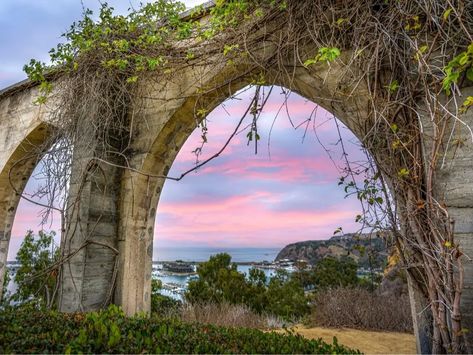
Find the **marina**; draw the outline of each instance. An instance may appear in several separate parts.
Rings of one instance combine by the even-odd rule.
[[[162,284],[162,288],[161,293],[178,300],[183,300],[186,291],[190,281],[198,279],[197,268],[201,262],[184,262],[180,260],[174,261],[154,261],[152,267],[152,274],[153,278],[160,280]],[[238,271],[248,275],[251,268],[257,268],[263,271],[268,278],[274,275],[278,269],[283,269],[289,272],[295,271],[292,262],[282,261],[281,263],[264,261],[262,262],[235,262]],[[14,276],[20,265],[15,261],[8,261],[7,266],[10,273],[11,280],[8,286],[8,290],[11,293],[15,292],[16,286],[13,280]]]

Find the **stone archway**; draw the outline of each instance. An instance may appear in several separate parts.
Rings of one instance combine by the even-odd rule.
[[[146,150],[131,160],[131,169],[125,171],[122,179],[121,204],[120,235],[119,247],[121,264],[116,293],[116,300],[129,315],[141,311],[149,311],[150,307],[152,242],[154,233],[154,224],[156,209],[165,179],[157,176],[166,176],[181,147],[196,127],[194,112],[197,106],[209,112],[234,93],[250,83],[252,74],[249,67],[249,74],[229,83],[225,79],[226,75],[217,74],[206,79],[213,85],[200,81],[195,84],[184,81],[178,83],[175,87],[187,87],[188,91],[181,94],[185,99],[177,100],[163,109],[159,95],[169,95],[169,87],[163,93],[156,93],[157,98],[149,101],[143,111],[146,116],[140,121],[153,128],[149,130],[139,130],[141,135],[133,141],[139,144],[149,142]],[[364,97],[361,89],[359,96],[347,100],[334,93],[340,84],[342,68],[320,66],[320,77],[311,76],[306,69],[300,68],[290,83],[280,81],[276,73],[267,73],[269,84],[283,86],[318,104],[339,117],[352,131],[357,132],[356,117],[361,117]],[[211,91],[204,96],[197,92],[201,86],[211,86],[221,88]],[[334,86],[324,84],[323,77]],[[138,147],[133,147],[133,151],[140,151]]]
[[[73,170],[78,180],[77,189],[72,188],[70,198],[73,208],[68,220],[79,228],[66,236],[66,251],[75,254],[64,263],[60,308],[65,311],[98,309],[112,301],[123,306],[128,314],[149,310],[153,223],[162,184],[180,147],[195,126],[195,112],[197,107],[209,111],[238,89],[254,81],[254,75],[263,73],[266,84],[276,84],[295,91],[324,107],[340,119],[364,142],[364,134],[370,130],[370,106],[374,102],[369,100],[367,87],[369,79],[352,73],[350,49],[344,50],[340,58],[332,63],[321,62],[305,67],[297,56],[302,53],[312,56],[318,51],[316,43],[304,44],[311,48],[298,48],[298,53],[291,53],[279,60],[271,61],[278,48],[274,42],[261,40],[252,49],[252,61],[243,60],[230,67],[218,60],[212,65],[195,67],[188,65],[179,68],[179,75],[148,78],[148,82],[141,83],[142,92],[150,91],[140,107],[128,107],[137,125],[130,136],[125,165],[114,161],[87,163],[94,160],[94,152],[76,148]],[[456,220],[454,231],[463,253],[473,255],[473,225],[469,222],[473,210],[473,191],[471,187],[473,172],[471,157],[473,142],[469,129],[473,120],[473,114],[471,110],[462,117],[461,125],[457,120],[450,125],[456,125],[441,150],[445,158],[435,171],[437,184],[432,187],[436,202]],[[424,154],[422,164],[431,160],[425,153],[437,138],[431,123],[430,114],[421,102],[415,102],[419,128],[420,154]],[[471,260],[465,257],[465,288],[461,299],[463,309],[468,310],[473,303],[473,266]],[[418,350],[427,351],[428,333],[418,333]],[[463,311],[465,328],[472,328],[473,315]],[[262,31],[280,29],[277,23],[266,23]],[[79,177],[92,170],[91,178],[83,184]],[[462,96],[472,95],[472,87],[462,87]],[[429,321],[419,318],[419,329]],[[9,94],[0,96],[3,102],[13,96]],[[424,308],[420,298],[418,303],[417,311]],[[27,86],[19,89],[29,93]],[[1,124],[8,125],[3,117]],[[27,93],[24,100],[32,98]],[[377,10],[380,4],[372,4]],[[418,293],[412,292],[414,300]]]

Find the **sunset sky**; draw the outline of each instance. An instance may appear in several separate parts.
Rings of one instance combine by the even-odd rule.
[[[340,147],[334,144],[338,139],[335,123],[330,114],[303,98],[293,93],[288,102],[288,110],[280,108],[284,98],[280,89],[275,89],[259,124],[261,138],[258,155],[254,155],[254,146],[246,144],[246,131],[238,135],[222,156],[179,182],[169,180],[165,183],[158,209],[155,233],[155,248],[184,246],[217,247],[281,247],[288,243],[311,239],[323,239],[332,235],[334,230],[341,226],[347,232],[357,230],[354,220],[360,209],[355,198],[345,199],[343,189],[337,185],[343,163]],[[46,60],[49,49],[61,40],[60,36],[74,20],[80,19],[82,9],[80,0],[0,0],[0,89],[25,78],[22,67],[31,58]],[[239,119],[249,101],[250,92],[245,92],[239,100],[228,101],[209,115],[209,143],[203,148],[207,157],[221,147]],[[13,259],[27,229],[39,230],[38,207],[21,201],[13,228],[9,259]],[[191,152],[200,144],[200,132],[196,130],[183,147],[169,174],[175,176],[192,167],[195,157]],[[356,140],[343,125],[342,133],[347,143],[350,160],[362,159]],[[316,113],[303,140],[306,124],[295,130],[288,118],[288,111],[295,126],[307,120],[316,109]],[[107,1],[123,13],[129,6],[129,0]],[[317,140],[314,131],[314,126],[320,139],[331,152],[334,163]],[[99,4],[97,0],[83,0],[85,6],[96,10]],[[270,155],[268,149],[269,130],[276,117],[271,136]],[[184,1],[190,7],[204,1]],[[35,187],[31,178],[27,192]]]

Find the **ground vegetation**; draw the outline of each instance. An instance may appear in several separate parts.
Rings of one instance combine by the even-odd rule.
[[[358,351],[341,346],[334,340],[333,344],[326,343],[321,340],[308,340],[299,335],[291,334],[266,333],[256,329],[219,327],[207,324],[185,323],[175,320],[154,317],[127,317],[115,306],[111,306],[106,310],[86,314],[82,313],[65,314],[51,311],[41,311],[31,306],[18,308],[11,308],[0,313],[0,353],[7,353],[208,353],[358,353]]]

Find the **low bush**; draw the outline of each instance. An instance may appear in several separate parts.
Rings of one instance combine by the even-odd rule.
[[[192,323],[186,323],[170,319],[139,317],[126,318],[121,310],[112,305],[108,310],[96,313],[82,314],[63,314],[56,312],[40,312],[30,307],[10,308],[0,313],[0,353],[173,353],[358,353],[360,352],[338,345],[335,338],[333,344],[328,344],[320,340],[309,340],[298,335],[269,332],[245,328],[230,328]]]
[[[177,316],[181,320],[185,322],[194,322],[231,327],[243,327],[261,329],[281,328],[283,323],[280,319],[274,316],[265,315],[256,313],[245,305],[235,305],[224,302],[219,304],[215,303],[193,304],[187,303],[182,306]]]
[[[312,312],[308,319],[309,326],[342,327],[360,329],[388,331],[409,332],[413,332],[413,325],[408,296],[404,294],[396,297],[371,292],[362,288],[341,288],[328,289],[319,291],[315,296],[314,305]]]

